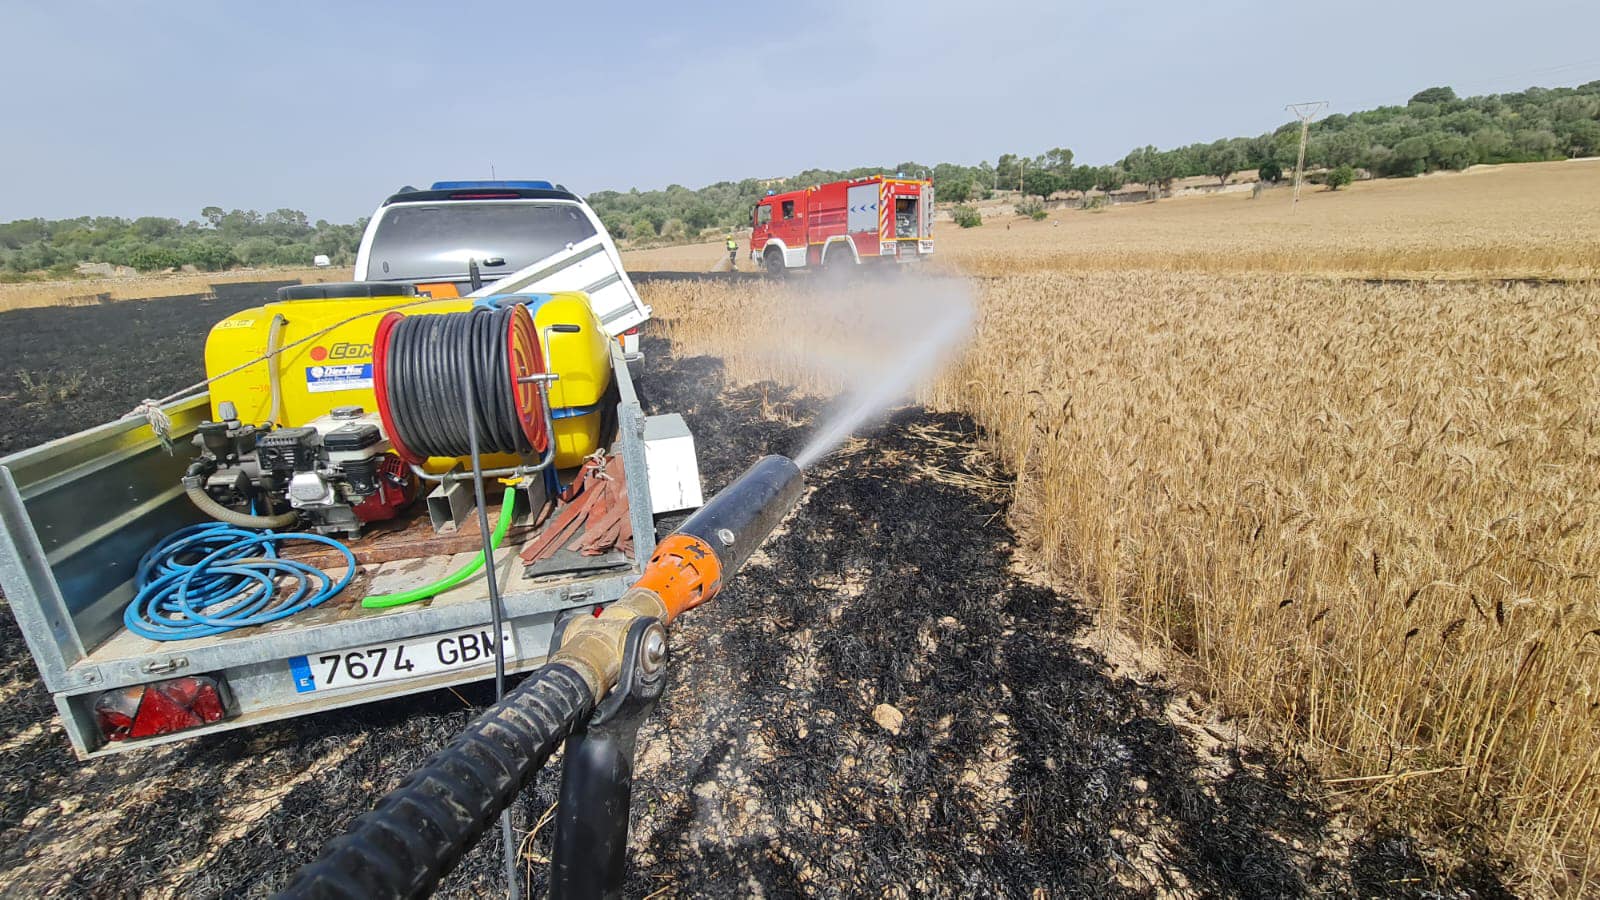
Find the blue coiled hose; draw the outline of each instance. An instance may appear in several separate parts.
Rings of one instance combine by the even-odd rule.
[[[276,533],[218,523],[204,523],[177,530],[146,553],[138,563],[135,597],[124,612],[124,625],[135,634],[156,641],[184,640],[221,634],[239,628],[277,621],[325,602],[349,584],[357,570],[354,554],[342,543],[322,535],[307,533]],[[278,557],[278,542],[289,540],[313,541],[336,548],[346,557],[346,573],[337,582],[327,573],[311,565]],[[285,576],[295,579],[293,590],[280,597],[277,580]]]

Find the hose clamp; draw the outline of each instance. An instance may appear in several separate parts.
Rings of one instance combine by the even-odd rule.
[[[653,707],[665,688],[668,656],[665,628],[658,618],[640,617],[631,623],[625,640],[622,665],[616,686],[598,704],[587,726],[593,728],[605,725],[615,720],[633,720],[634,727]]]

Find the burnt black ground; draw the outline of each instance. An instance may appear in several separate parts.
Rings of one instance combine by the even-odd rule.
[[[208,328],[223,317],[271,299],[276,283],[218,284],[211,299],[197,295],[86,306],[65,306],[0,312],[0,457],[121,416],[143,399],[162,396],[204,377],[203,350]]]
[[[968,419],[911,408],[819,465],[802,508],[717,601],[688,615],[673,636],[672,685],[641,735],[629,896],[827,895],[1064,896],[1496,896],[1504,893],[1490,868],[1438,872],[1405,836],[1343,834],[1337,815],[1305,797],[1303,774],[1276,758],[1231,749],[1219,770],[1166,715],[1168,689],[1110,675],[1101,659],[1071,641],[1086,623],[1071,598],[1015,576],[1004,499],[939,473],[987,475]],[[0,892],[43,896],[267,896],[343,826],[463,726],[490,695],[487,685],[409,698],[87,763],[73,759],[10,616],[0,617]],[[819,407],[772,384],[728,390],[716,359],[674,359],[662,341],[647,338],[644,387],[651,410],[683,412],[696,436],[707,491],[717,490],[763,452],[794,453]],[[491,839],[472,852],[442,886],[442,896],[481,896],[500,892],[499,842]],[[193,321],[189,361],[174,363],[160,383],[107,400],[118,409],[189,376],[206,325],[225,310],[213,304],[202,313],[149,309],[150,323]],[[62,352],[138,370],[142,345],[122,342]],[[547,772],[518,806],[520,828],[536,821],[554,799],[554,774]],[[905,716],[898,735],[874,722],[872,709],[886,702]],[[548,828],[530,842],[531,858],[548,852]],[[543,868],[528,860],[536,894],[544,892]]]

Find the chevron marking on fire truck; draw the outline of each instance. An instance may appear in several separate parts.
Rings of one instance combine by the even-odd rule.
[[[880,200],[878,205],[879,237],[880,241],[889,240],[891,236],[890,225],[890,211],[893,207],[890,191],[889,182],[886,181],[880,184]]]

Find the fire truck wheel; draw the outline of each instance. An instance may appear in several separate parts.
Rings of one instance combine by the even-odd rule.
[[[849,248],[843,245],[835,245],[825,255],[823,261],[823,268],[824,274],[834,281],[843,281],[848,279],[853,272],[856,264]]]
[[[763,260],[766,272],[770,277],[781,278],[787,274],[782,252],[775,248],[770,248],[765,252]]]

